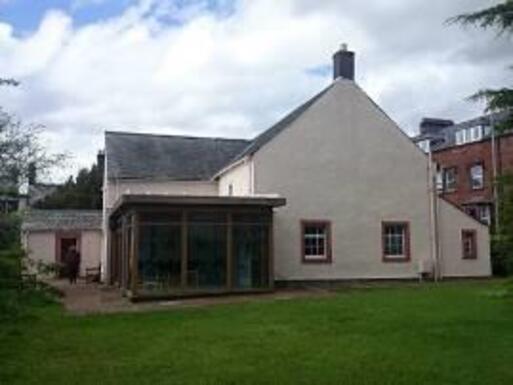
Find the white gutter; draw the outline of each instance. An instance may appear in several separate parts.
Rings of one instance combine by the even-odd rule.
[[[216,179],[227,172],[236,167],[239,165],[243,164],[248,161],[249,161],[250,156],[246,156],[226,166],[215,174],[211,179],[211,181],[215,181],[215,179]]]
[[[439,258],[440,254],[439,243],[439,228],[437,200],[438,199],[435,176],[433,170],[433,162],[431,149],[431,145],[429,143],[428,154],[428,188],[430,207],[430,219],[431,229],[430,233],[431,243],[430,247],[431,251],[431,257],[433,265],[433,272],[435,283],[442,277]]]

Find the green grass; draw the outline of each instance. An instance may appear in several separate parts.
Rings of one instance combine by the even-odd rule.
[[[2,327],[0,334],[0,384],[67,384],[295,384],[405,384],[409,385],[428,384],[513,384],[513,300],[495,295],[502,284],[497,282],[455,283],[409,288],[404,287],[349,290],[328,298],[261,302],[139,314],[107,315],[76,317],[65,315],[57,305],[43,307],[41,317]]]

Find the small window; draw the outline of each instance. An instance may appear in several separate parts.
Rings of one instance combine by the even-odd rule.
[[[491,223],[491,213],[490,206],[488,205],[479,205],[477,209],[477,215],[479,220],[484,223],[488,225],[492,224]]]
[[[383,222],[382,227],[383,260],[386,262],[405,262],[410,260],[410,253],[409,224],[406,222]]]
[[[462,249],[463,259],[477,259],[477,238],[475,230],[470,230],[466,229],[462,231]]]
[[[422,140],[417,143],[418,147],[423,151],[426,153],[429,153],[430,149],[430,140],[428,139],[424,140]]]
[[[302,260],[306,263],[327,263],[331,262],[331,229],[330,222],[326,221],[302,221],[301,225],[302,229]]]
[[[447,191],[452,191],[456,190],[456,182],[457,168],[455,167],[450,167],[452,168],[447,168],[443,170],[443,180],[444,190]]]
[[[476,164],[470,168],[470,176],[471,188],[474,189],[480,189],[484,187],[484,178],[483,165],[481,164]]]
[[[444,187],[443,178],[443,172],[439,171],[436,174],[436,189],[439,191],[443,191]]]
[[[233,196],[233,185],[231,184],[229,184],[228,189],[228,194],[229,196]]]
[[[470,141],[475,142],[473,141],[478,141],[482,139],[482,127],[480,126],[476,126],[471,128],[470,129]]]
[[[461,144],[465,143],[466,140],[465,135],[466,134],[465,130],[458,130],[460,131],[456,131],[455,136],[455,141],[457,145],[461,145]]]

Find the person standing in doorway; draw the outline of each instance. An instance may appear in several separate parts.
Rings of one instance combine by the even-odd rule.
[[[75,246],[71,246],[68,250],[66,257],[66,263],[67,267],[68,277],[70,284],[76,284],[78,275],[79,275],[81,258],[80,254],[77,250]]]

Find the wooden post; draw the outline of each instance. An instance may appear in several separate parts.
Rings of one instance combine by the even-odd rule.
[[[132,234],[131,241],[130,249],[131,271],[131,292],[133,297],[137,296],[138,286],[138,268],[139,252],[138,248],[139,242],[139,214],[135,211],[132,216],[131,225]]]
[[[269,240],[268,249],[268,286],[270,289],[274,289],[274,251],[273,228],[273,211],[274,210],[270,209],[270,218],[268,228],[268,236]]]
[[[181,289],[186,290],[188,286],[187,280],[188,276],[187,271],[188,271],[187,267],[188,261],[187,262],[188,256],[188,223],[187,212],[183,209],[181,219]]]
[[[230,211],[227,215],[227,224],[226,229],[227,235],[226,240],[227,238],[226,261],[226,286],[229,291],[233,288],[233,229],[232,214]]]
[[[119,251],[120,255],[120,263],[121,287],[124,291],[128,290],[128,271],[127,267],[128,263],[128,254],[126,245],[127,243],[126,219],[124,216],[123,216],[121,220],[120,241],[120,247]]]
[[[109,235],[106,240],[107,259],[106,260],[108,265],[103,267],[106,269],[106,281],[108,285],[114,285],[115,265],[116,252],[115,247],[115,232],[110,227],[110,223],[108,222],[106,234],[108,233]]]

